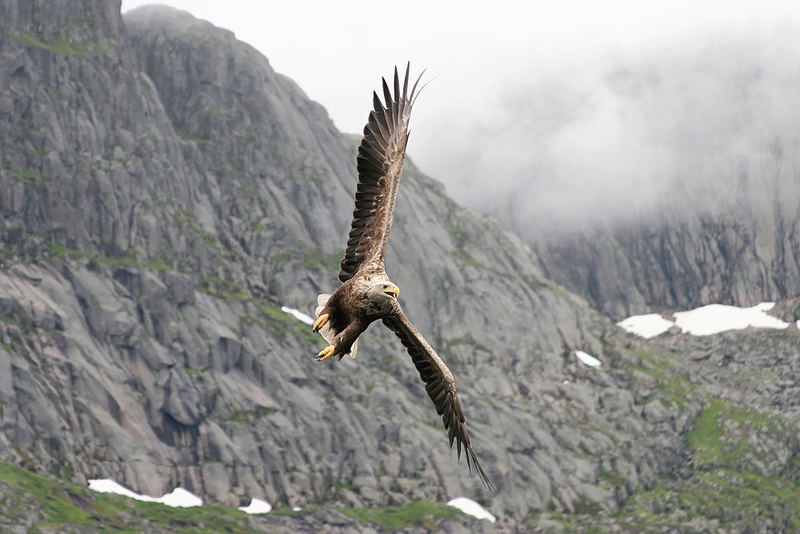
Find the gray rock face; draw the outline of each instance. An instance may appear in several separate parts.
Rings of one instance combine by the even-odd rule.
[[[617,319],[655,309],[685,309],[711,303],[745,305],[796,297],[800,292],[800,245],[797,228],[800,223],[800,195],[795,174],[789,170],[800,164],[799,154],[781,147],[793,142],[783,136],[742,162],[736,179],[727,180],[724,191],[711,191],[698,199],[695,186],[684,190],[679,187],[662,197],[660,205],[646,213],[633,213],[621,220],[620,214],[605,214],[607,223],[599,222],[593,227],[564,232],[531,234],[522,236],[534,249],[546,276],[585,296],[597,307]]]
[[[2,219],[0,293],[0,459],[83,483],[90,477],[110,477],[142,493],[162,494],[180,485],[219,505],[237,506],[257,497],[284,506],[330,505],[364,507],[471,496],[499,517],[498,529],[511,530],[529,514],[544,510],[613,512],[629,494],[686,461],[685,433],[702,402],[690,393],[678,408],[638,365],[637,355],[608,320],[542,274],[539,257],[494,221],[459,207],[446,197],[441,186],[407,163],[387,256],[388,273],[401,288],[407,314],[447,362],[457,379],[477,453],[500,491],[485,494],[448,449],[442,426],[406,353],[390,333],[377,326],[365,333],[358,360],[319,364],[312,360],[323,340],[279,307],[283,304],[311,314],[318,293],[333,290],[353,204],[355,146],[293,82],[274,72],[265,58],[230,33],[164,6],[140,8],[121,18],[114,2],[0,0],[3,37],[0,41],[0,215]],[[603,360],[601,369],[588,369],[574,357],[579,348]]]
[[[710,303],[746,305],[792,297],[800,293],[800,263],[797,258],[798,245],[796,227],[800,213],[800,204],[793,205],[789,211],[779,209],[777,198],[773,206],[762,209],[771,213],[771,220],[762,221],[761,208],[749,206],[725,209],[712,215],[673,211],[669,205],[658,220],[581,233],[546,242],[530,237],[546,275],[589,298],[592,303],[617,319],[655,309],[687,309]],[[787,176],[785,183],[769,184],[767,194],[780,195],[794,187]]]

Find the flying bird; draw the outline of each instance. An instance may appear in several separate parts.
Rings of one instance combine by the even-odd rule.
[[[384,256],[391,227],[396,198],[409,132],[409,121],[412,108],[418,94],[417,89],[422,73],[408,93],[410,64],[408,64],[401,90],[397,67],[394,71],[393,94],[384,78],[382,82],[384,102],[373,92],[373,109],[370,113],[358,151],[357,160],[358,183],[355,195],[355,208],[344,257],[340,265],[339,281],[343,284],[331,295],[319,294],[313,327],[329,343],[316,357],[319,362],[338,355],[339,361],[345,354],[356,357],[358,336],[373,322],[379,319],[398,337],[409,353],[448,432],[450,448],[456,441],[459,460],[463,446],[469,471],[474,468],[481,480],[488,488],[493,489],[472,448],[462,407],[459,400],[453,375],[442,360],[404,314],[398,301],[399,289],[387,276],[384,265]]]

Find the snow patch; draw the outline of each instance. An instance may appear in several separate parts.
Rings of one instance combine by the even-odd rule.
[[[158,498],[139,494],[125,487],[110,479],[94,479],[89,481],[89,488],[98,492],[116,494],[142,501],[151,502],[158,502],[173,507],[193,507],[202,505],[202,499],[184,489],[179,487],[170,493]]]
[[[676,323],[683,332],[698,336],[709,335],[733,329],[743,329],[749,327],[781,329],[787,328],[790,324],[765,313],[774,307],[775,302],[763,302],[751,308],[741,308],[733,306],[714,304],[704,306],[690,311],[674,313]]]
[[[282,305],[280,309],[286,313],[291,315],[297,319],[309,325],[313,325],[314,321],[311,317],[303,313],[298,310]]]
[[[185,507],[183,508],[201,506],[203,502],[201,498],[182,488],[178,487],[172,492],[161,497],[159,501],[168,506],[175,507]]]
[[[675,322],[665,319],[657,314],[633,316],[616,324],[627,331],[645,338],[649,338],[664,332],[674,325],[678,326],[682,332],[697,336],[702,336],[751,327],[759,328],[786,329],[790,324],[766,313],[774,307],[775,302],[763,302],[755,306],[748,308],[716,304],[707,305],[692,310],[674,313]]]
[[[601,366],[602,362],[593,356],[583,351],[577,350],[576,349],[575,353],[579,360],[586,365],[590,367],[594,367],[596,368]]]
[[[616,324],[628,332],[630,332],[645,338],[651,338],[659,335],[665,332],[675,325],[675,323],[664,318],[660,314],[652,313],[653,314],[639,315],[630,317]]]
[[[268,513],[272,510],[272,506],[267,502],[256,498],[252,498],[250,504],[245,507],[239,507],[238,509],[248,514],[264,514]]]
[[[493,523],[496,521],[496,517],[489,512],[478,503],[468,498],[462,497],[461,497],[450,500],[447,504],[458,509],[464,513],[479,519],[487,519]]]
[[[138,494],[110,479],[94,479],[89,481],[89,489],[103,493],[110,493],[120,495],[138,500],[153,502],[157,501],[156,498]]]

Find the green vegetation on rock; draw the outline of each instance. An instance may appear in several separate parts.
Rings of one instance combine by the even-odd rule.
[[[358,508],[347,508],[341,509],[342,513],[360,522],[373,524],[384,531],[396,531],[406,527],[420,526],[430,529],[434,529],[438,521],[445,519],[451,519],[460,514],[456,508],[440,503],[421,501],[397,507],[387,507],[374,509]]]
[[[22,33],[9,32],[9,36],[26,46],[43,49],[58,54],[66,56],[82,56],[91,51],[99,48],[96,43],[90,42],[78,45],[72,40],[61,35],[54,38],[46,38],[38,34],[28,32]]]
[[[12,465],[0,462],[0,481],[12,489],[0,506],[3,516],[35,503],[39,517],[29,518],[35,528],[40,527],[60,531],[74,531],[68,527],[83,526],[103,531],[130,533],[140,532],[144,521],[164,532],[199,533],[214,533],[218,532],[245,533],[258,532],[247,524],[247,516],[238,510],[212,506],[205,506],[190,508],[174,508],[158,503],[141,502],[123,497],[99,493],[70,483],[42,476]]]
[[[655,526],[670,526],[676,528],[698,518],[715,523],[724,530],[742,524],[754,529],[797,530],[800,526],[800,487],[796,462],[783,463],[770,448],[770,440],[787,438],[788,430],[782,416],[754,410],[743,410],[719,398],[709,397],[705,408],[696,420],[686,439],[694,457],[694,469],[684,478],[666,479],[651,489],[638,491],[631,496],[615,519],[644,530]],[[771,464],[775,474],[769,475],[758,472],[758,468]]]
[[[184,130],[178,130],[177,132],[184,141],[193,142],[199,145],[203,145],[209,142],[209,139],[196,136]]]
[[[124,254],[116,256],[106,256],[102,254],[91,259],[96,262],[106,266],[111,269],[115,269],[119,267],[134,267],[138,265],[138,256],[142,253],[135,250],[127,250]]]
[[[317,248],[309,248],[304,253],[303,265],[310,269],[322,269],[329,272],[338,272],[339,268],[339,263],[344,255],[343,251],[331,254],[325,253]]]
[[[322,338],[311,330],[311,327],[293,317],[279,308],[273,307],[258,301],[254,301],[257,308],[270,319],[270,324],[278,335],[291,335],[302,341],[315,345],[322,342]]]
[[[681,370],[677,368],[664,357],[634,349],[634,353],[641,358],[641,365],[636,366],[637,370],[653,378],[658,384],[658,388],[664,399],[675,405],[682,411],[688,396],[689,390],[693,388],[689,379],[681,374]]]
[[[321,520],[311,517],[318,512],[324,515],[326,510],[311,506],[297,512],[287,508],[276,508],[267,516],[249,516],[234,508],[207,505],[187,508],[176,508],[157,503],[139,501],[120,496],[96,492],[71,483],[39,475],[17,466],[0,462],[0,493],[5,497],[0,504],[0,524],[29,524],[32,533],[42,530],[65,532],[106,532],[135,533],[142,532],[144,526],[150,527],[148,532],[161,532],[195,534],[229,533],[242,534],[270,531],[269,523],[287,525],[282,518],[293,518],[307,529]],[[383,531],[395,531],[407,527],[419,527],[434,531],[439,521],[459,517],[464,521],[469,521],[458,509],[443,504],[428,502],[416,502],[404,506],[373,509],[347,508],[339,510],[346,516],[358,523],[374,525]],[[256,525],[250,521],[256,518],[261,519]]]
[[[38,172],[33,169],[29,168],[24,169],[20,171],[13,171],[6,168],[5,171],[18,181],[28,185],[32,185],[37,183],[42,179]]]

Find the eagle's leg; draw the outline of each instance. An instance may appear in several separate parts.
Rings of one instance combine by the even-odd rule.
[[[317,354],[317,361],[322,361],[337,355],[344,355],[349,353],[354,343],[360,334],[365,330],[366,326],[360,321],[354,320],[342,331],[334,337],[330,344]]]
[[[329,320],[330,314],[326,313],[322,313],[316,320],[313,325],[312,330],[315,332],[319,331]]]
[[[317,354],[317,358],[316,356],[317,361],[323,361],[329,358],[334,355],[335,351],[335,345],[329,345]]]

